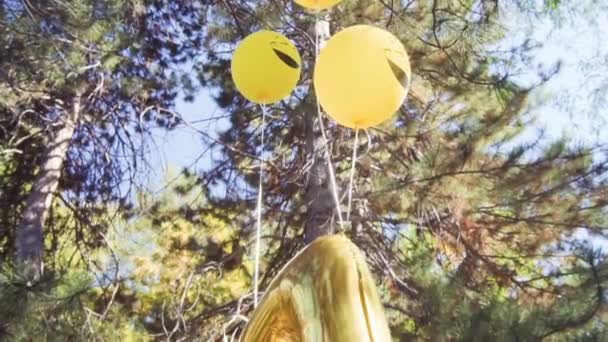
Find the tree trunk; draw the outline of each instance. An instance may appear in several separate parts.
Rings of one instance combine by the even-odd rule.
[[[81,109],[81,99],[79,95],[74,98],[72,113],[67,114],[63,127],[52,134],[39,171],[26,200],[26,205],[23,211],[21,220],[17,228],[15,246],[16,244],[16,260],[21,273],[30,286],[39,280],[43,271],[42,257],[44,244],[43,239],[43,227],[52,204],[53,194],[58,185],[62,169]]]
[[[306,188],[305,196],[307,207],[306,219],[304,229],[304,235],[305,243],[308,244],[320,236],[329,234],[333,232],[332,225],[332,217],[335,210],[335,205],[332,193],[329,175],[322,138],[315,134],[314,129],[314,124],[317,117],[315,110],[308,110],[306,114],[306,142],[308,158],[312,158],[313,163],[309,172]]]
[[[330,147],[325,145],[319,131],[315,133],[314,124],[318,119],[316,102],[306,112],[306,146],[308,158],[314,160],[308,175],[305,196],[307,207],[306,219],[304,229],[304,237],[306,245],[310,243],[320,236],[330,234],[334,232],[332,218],[336,210],[335,201],[333,197],[325,149]],[[316,25],[315,30],[316,40],[320,49],[330,37],[329,22],[325,19],[321,19]]]

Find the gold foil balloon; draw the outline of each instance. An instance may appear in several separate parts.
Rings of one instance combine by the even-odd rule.
[[[272,281],[266,290],[259,305],[255,310],[249,320],[241,338],[241,342],[317,342],[321,341],[342,342],[390,342],[391,338],[384,312],[374,281],[361,252],[352,242],[342,235],[319,237],[291,260]]]
[[[326,9],[332,7],[341,1],[342,0],[295,0],[296,3],[303,7],[314,10],[321,10]]]
[[[295,87],[300,77],[301,63],[300,55],[295,47],[285,36],[273,31],[262,30],[251,34],[241,41],[235,50],[232,58],[231,69],[232,77],[236,87],[243,96],[254,103],[267,104],[280,100],[290,94]]]
[[[365,128],[377,125],[389,119],[401,106],[407,94],[411,75],[411,70],[408,55],[402,43],[389,32],[373,26],[359,25],[342,30],[330,39],[320,53],[314,72],[314,85],[319,102],[327,114],[340,124],[354,129]]]

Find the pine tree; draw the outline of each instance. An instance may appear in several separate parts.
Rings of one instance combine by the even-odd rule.
[[[42,40],[38,30],[24,30],[41,7],[9,1],[0,2],[1,28],[16,33],[0,36],[1,44],[33,44],[37,49],[2,51],[0,94],[6,95],[1,108],[0,192],[3,258],[14,252],[10,245],[27,196],[36,185],[50,137],[39,132],[58,132],[66,126],[53,127],[71,109],[80,89],[81,115],[68,146],[58,188],[46,222],[47,265],[56,271],[55,283],[43,282],[34,289],[59,297],[49,305],[31,300],[22,312],[0,312],[6,317],[27,317],[0,327],[10,333],[32,330],[56,339],[186,339],[221,340],[225,333],[239,333],[239,316],[251,313],[252,247],[259,147],[261,109],[245,101],[234,88],[229,72],[231,49],[248,34],[262,28],[278,30],[295,42],[303,58],[302,82],[290,98],[269,107],[266,152],[272,156],[265,167],[262,290],[289,259],[313,238],[339,230],[311,82],[315,56],[314,36],[315,16],[287,0],[247,2],[229,0],[220,2],[79,2],[71,7],[55,1],[47,4],[53,39]],[[410,55],[414,77],[407,101],[391,121],[371,130],[358,149],[367,150],[357,161],[352,222],[346,223],[346,234],[362,249],[378,281],[395,340],[430,341],[562,341],[577,340],[600,341],[606,338],[606,291],[608,272],[605,254],[581,240],[605,237],[607,160],[605,146],[579,146],[564,138],[552,142],[522,141],[521,134],[533,117],[526,102],[531,90],[512,81],[509,65],[533,52],[527,44],[505,54],[495,48],[505,36],[497,1],[345,1],[319,17],[328,21],[332,32],[360,23],[382,26],[402,40]],[[131,149],[126,160],[115,156],[155,119],[164,128],[179,124],[179,115],[169,110],[176,95],[178,74],[169,75],[173,63],[193,62],[200,85],[213,88],[217,104],[230,116],[230,127],[215,140],[201,131],[213,154],[213,165],[194,177],[187,171],[164,194],[140,192],[133,208],[119,190],[123,173],[136,166]],[[354,132],[324,121],[341,196],[346,192]],[[98,38],[83,38],[86,25],[86,9],[94,5],[118,10]],[[67,35],[64,26],[91,45],[99,41],[124,42],[112,67],[101,65],[77,72],[107,58],[105,50],[89,51]],[[26,299],[18,276],[6,271],[0,281],[3,298]],[[101,255],[111,261],[97,272],[82,272],[103,259],[93,251],[108,240],[116,247]],[[117,237],[102,233],[110,222],[120,227]],[[78,250],[76,263],[59,246]],[[187,78],[182,80],[189,97],[195,85]],[[67,54],[74,69],[55,62]],[[104,92],[96,94],[102,75],[104,80]],[[61,323],[48,327],[49,317]],[[118,111],[105,116],[115,105]],[[128,37],[117,38],[124,29]]]
[[[498,4],[493,1],[470,2],[428,1],[397,3],[346,0],[325,15],[334,33],[353,24],[372,24],[387,28],[404,42],[412,60],[414,78],[408,100],[392,121],[369,131],[369,151],[358,160],[354,212],[347,232],[363,248],[387,291],[389,309],[401,314],[395,316],[395,332],[405,316],[420,339],[432,338],[423,331],[434,330],[435,338],[461,340],[481,329],[489,336],[498,336],[499,332],[471,325],[490,309],[494,297],[540,312],[563,303],[560,292],[569,292],[560,273],[545,271],[553,256],[571,248],[570,242],[581,229],[592,235],[602,235],[606,227],[605,200],[607,162],[602,146],[577,146],[564,139],[547,144],[524,142],[518,138],[532,118],[526,111],[527,98],[532,88],[523,88],[510,80],[509,64],[531,52],[526,45],[504,55],[494,48],[505,36],[500,21]],[[249,203],[244,219],[252,217],[257,177],[253,155],[258,155],[261,109],[245,101],[234,89],[228,70],[231,48],[247,34],[266,27],[283,33],[295,42],[303,58],[302,83],[290,98],[268,108],[272,118],[266,128],[267,150],[273,155],[265,171],[264,200],[267,243],[264,285],[301,246],[315,237],[338,229],[316,114],[314,94],[310,81],[314,59],[314,16],[289,1],[245,3],[227,1],[215,7],[214,22],[209,24],[208,57],[201,69],[200,80],[218,89],[216,101],[230,115],[231,125],[214,147],[224,153],[213,167],[200,175],[203,184],[220,185],[225,191],[212,193],[216,205],[230,211]],[[340,190],[347,188],[353,132],[326,122]],[[433,310],[453,299],[458,306],[468,306],[470,324],[453,327],[461,332],[450,337],[451,329],[437,329],[437,319],[447,319],[448,312]],[[564,313],[567,317],[546,316],[557,327],[566,328],[568,322],[579,328],[596,319],[598,311],[589,316],[585,310]],[[582,280],[603,264],[601,255],[589,260],[574,253],[570,261],[562,261],[559,266],[567,270],[586,259]],[[601,290],[599,294],[588,288],[595,304],[604,309],[604,276],[588,280]],[[451,291],[439,288],[432,292],[432,284],[423,273],[440,271]],[[423,244],[425,262],[410,259],[411,249],[421,248]],[[254,220],[250,220],[240,228],[251,235]],[[462,292],[476,295],[462,303]],[[527,330],[533,336],[544,336],[542,332]],[[455,298],[441,298],[450,291]]]
[[[43,273],[45,238],[51,230],[46,225],[56,195],[75,212],[79,230],[103,231],[103,227],[86,219],[100,210],[105,210],[105,202],[119,200],[126,202],[136,173],[146,154],[150,127],[156,126],[171,129],[179,122],[171,111],[178,89],[189,90],[186,76],[181,81],[175,65],[185,60],[189,49],[201,38],[193,32],[193,27],[199,28],[204,19],[197,16],[192,4],[174,4],[167,6],[161,1],[18,1],[9,0],[0,2],[0,43],[3,47],[0,57],[0,114],[2,151],[12,151],[13,159],[7,164],[1,184],[0,201],[4,208],[1,221],[3,232],[0,242],[3,260],[9,262],[13,255],[29,285],[36,283]],[[98,236],[92,241],[83,241],[84,245],[94,246],[100,241]]]
[[[236,214],[217,210],[207,202],[206,189],[198,184],[196,177],[186,171],[176,176],[168,176],[165,188],[160,192],[138,192],[135,206],[118,217],[111,217],[113,225],[118,228],[105,232],[104,239],[110,247],[91,251],[78,249],[78,239],[74,239],[74,213],[62,205],[55,205],[53,216],[65,229],[55,237],[56,247],[51,268],[55,273],[52,281],[40,282],[33,290],[21,287],[19,275],[9,269],[0,271],[0,299],[4,304],[0,309],[0,337],[19,341],[34,337],[51,340],[147,340],[153,337],[165,340],[173,340],[196,337],[202,340],[213,340],[221,336],[224,323],[222,316],[207,320],[224,302],[237,302],[251,287],[252,260],[247,252],[247,243],[231,223]],[[97,265],[95,270],[89,269],[88,264]],[[199,324],[204,317],[206,324]],[[112,216],[104,212],[100,216]]]

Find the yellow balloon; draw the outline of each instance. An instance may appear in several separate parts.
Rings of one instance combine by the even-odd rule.
[[[318,100],[328,115],[341,125],[357,129],[378,125],[391,117],[403,103],[408,91],[411,74],[409,58],[405,49],[401,42],[389,32],[373,26],[358,25],[342,30],[330,39],[320,53],[314,72],[314,85]]]
[[[236,87],[243,96],[254,103],[267,104],[280,100],[290,94],[295,87],[300,77],[301,63],[300,55],[295,47],[285,36],[273,31],[262,30],[251,34],[241,41],[235,50],[232,58],[231,67],[232,77]]]
[[[335,5],[341,1],[342,0],[295,0],[295,2],[301,6],[309,9],[318,10],[326,9],[331,7]]]

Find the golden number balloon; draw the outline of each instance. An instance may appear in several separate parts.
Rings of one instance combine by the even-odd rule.
[[[295,87],[300,77],[301,63],[300,55],[295,47],[285,36],[273,31],[262,30],[251,34],[241,41],[235,50],[232,58],[231,69],[232,77],[236,87],[243,96],[254,103],[267,104],[275,102],[289,95]]]
[[[342,235],[320,237],[314,241],[286,265],[268,286],[260,303],[249,319],[240,341],[245,342],[316,342],[320,341],[337,342],[390,342],[391,338],[383,307],[373,278],[368,268],[362,252],[350,241]]]
[[[295,2],[301,6],[309,9],[318,10],[326,9],[331,7],[335,5],[341,1],[342,0],[295,0]]]
[[[405,99],[409,86],[411,71],[408,55],[402,43],[389,32],[373,26],[358,25],[342,30],[330,39],[320,53],[314,72],[314,85],[319,102],[326,113],[341,125],[357,129],[375,126],[389,119],[399,108]]]

